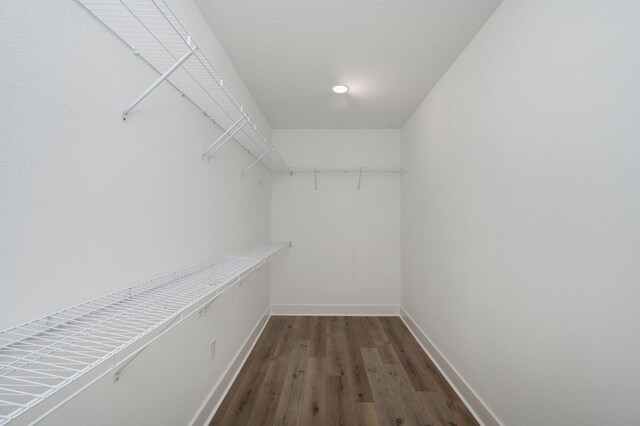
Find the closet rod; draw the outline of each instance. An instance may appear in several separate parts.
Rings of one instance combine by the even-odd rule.
[[[332,173],[340,173],[338,172],[346,173],[353,172],[357,173],[362,172],[392,172],[403,173],[409,171],[404,167],[290,167],[290,173],[303,172]]]

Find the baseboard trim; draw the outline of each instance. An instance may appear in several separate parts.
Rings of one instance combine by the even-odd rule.
[[[400,310],[400,317],[429,357],[436,365],[438,369],[474,416],[479,423],[484,426],[502,426],[496,415],[490,410],[484,402],[473,390],[455,368],[432,342],[426,334],[402,307]]]
[[[311,315],[316,316],[398,316],[400,313],[400,307],[397,305],[292,305],[282,304],[280,305],[271,305],[271,311],[272,315],[292,316],[307,316]]]
[[[210,393],[192,422],[192,426],[208,425],[218,409],[245,363],[248,357],[267,324],[268,320],[272,315],[356,316],[399,316],[441,373],[481,425],[486,426],[503,426],[500,421],[457,371],[406,311],[397,305],[271,305],[262,315],[254,328],[241,347],[221,378]]]
[[[245,363],[263,331],[270,317],[271,307],[269,306],[260,318],[256,325],[241,347],[232,361],[201,407],[198,414],[191,423],[192,426],[208,425],[218,409]]]

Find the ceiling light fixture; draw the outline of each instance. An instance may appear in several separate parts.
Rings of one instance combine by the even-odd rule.
[[[347,93],[349,89],[347,86],[343,85],[337,85],[332,88],[332,89],[334,93],[341,94]]]

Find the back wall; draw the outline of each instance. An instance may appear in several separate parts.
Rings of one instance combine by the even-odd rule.
[[[293,240],[293,248],[272,263],[272,285],[271,302],[276,313],[294,313],[303,304],[306,312],[326,313],[329,305],[338,312],[355,313],[371,312],[370,305],[399,306],[400,258],[400,209],[401,177],[399,173],[363,173],[360,191],[357,190],[358,173],[318,173],[318,192],[315,191],[314,173],[279,174],[272,178],[271,229],[273,241]],[[273,130],[274,145],[291,166],[330,166],[334,167],[373,166],[401,166],[400,130],[333,130]],[[317,305],[311,312],[309,305]]]

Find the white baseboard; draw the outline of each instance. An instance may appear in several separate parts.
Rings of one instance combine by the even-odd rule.
[[[208,425],[224,399],[251,352],[267,323],[270,316],[271,307],[268,307],[261,317],[252,331],[243,344],[230,364],[201,407],[198,414],[193,420],[191,424],[193,426]]]
[[[303,315],[326,316],[400,316],[407,327],[429,357],[481,425],[486,426],[503,426],[498,419],[439,350],[405,310],[396,305],[271,305],[264,313],[230,364],[201,407],[199,413],[193,420],[191,424],[195,426],[208,425],[239,373],[267,323],[270,315]]]
[[[401,309],[401,318],[413,335],[436,366],[480,424],[484,426],[502,426],[501,422],[469,385],[446,358],[431,341],[424,331],[419,327],[408,313],[403,309]]]
[[[271,305],[271,311],[272,315],[282,315],[287,316],[298,315],[307,316],[311,315],[316,316],[398,316],[400,313],[400,307],[397,305],[284,305]]]

